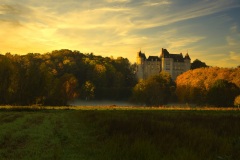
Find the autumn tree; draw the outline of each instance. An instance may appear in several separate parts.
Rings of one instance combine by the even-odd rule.
[[[235,106],[239,108],[240,106],[240,96],[239,94],[236,98],[235,96],[234,105]]]
[[[192,70],[190,70],[178,76],[176,80],[176,93],[178,98],[180,102],[190,102],[200,104],[207,104],[209,99],[208,96],[211,96],[208,93],[214,84],[218,79],[226,80],[228,82],[233,84],[238,88],[240,88],[240,68],[226,68],[210,67],[208,68],[200,68]]]

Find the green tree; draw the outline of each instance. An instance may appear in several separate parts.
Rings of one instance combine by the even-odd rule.
[[[44,75],[42,71],[41,70],[40,65],[42,61],[41,59],[41,55],[37,54],[31,54],[28,54],[27,55],[22,57],[20,62],[19,63],[20,68],[21,68],[19,72],[20,77],[19,78],[19,88],[18,92],[19,96],[18,103],[22,104],[23,105],[30,105],[34,104],[43,103],[44,90],[46,83],[45,85]]]
[[[78,97],[78,95],[79,95],[77,90],[78,86],[78,81],[74,75],[72,74],[65,73],[60,79],[60,86],[61,92],[61,96],[59,100],[63,105],[66,105],[68,101],[73,100],[73,99]]]
[[[0,104],[5,104],[9,102],[10,100],[10,95],[13,90],[11,88],[12,77],[14,73],[14,70],[13,65],[9,59],[1,55],[0,56],[0,96]]]
[[[136,102],[150,106],[154,106],[161,105],[168,103],[169,99],[171,96],[171,90],[173,86],[174,85],[170,75],[169,74],[165,72],[161,72],[160,75],[149,77],[148,79],[140,81],[134,88],[133,91],[133,100]]]
[[[233,83],[226,81],[228,80],[218,79],[220,80],[216,80],[212,86],[211,86],[207,95],[207,102],[211,105],[223,107],[226,107],[233,106],[235,97],[239,94],[239,88]]]
[[[50,105],[63,105],[67,103],[67,101],[77,96],[80,89],[79,86],[84,86],[89,81],[94,87],[94,98],[105,99],[127,99],[131,94],[131,89],[137,82],[134,74],[133,65],[131,65],[128,59],[120,57],[116,59],[107,57],[97,56],[93,54],[83,54],[78,51],[73,51],[65,49],[63,50],[56,50],[46,54],[32,53],[25,55],[13,55],[9,53],[0,56],[0,104],[33,105],[31,104]]]
[[[204,67],[208,67],[205,62],[203,62],[201,61],[197,59],[195,60],[191,63],[191,69],[195,69]]]
[[[95,87],[93,83],[89,81],[86,81],[83,85],[81,89],[81,97],[85,99],[85,100],[89,100],[94,98],[95,94]]]

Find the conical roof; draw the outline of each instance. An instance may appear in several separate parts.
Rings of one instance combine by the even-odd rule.
[[[187,53],[184,58],[187,59],[191,60],[191,59],[188,53]]]

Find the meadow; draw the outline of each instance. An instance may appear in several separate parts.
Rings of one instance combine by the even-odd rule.
[[[24,108],[19,109],[11,108],[0,109],[0,160],[38,159],[89,160],[97,160],[101,159],[108,160],[136,160],[172,160],[176,159],[181,160],[199,160],[205,159],[214,160],[219,159],[233,160],[240,159],[240,112],[237,110],[207,110],[175,109],[137,108],[105,107],[99,108],[95,107],[91,108],[81,107],[76,110],[68,107],[59,109],[49,107],[48,109]]]

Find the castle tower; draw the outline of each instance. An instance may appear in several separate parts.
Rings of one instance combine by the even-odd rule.
[[[137,64],[136,62],[137,66],[137,69],[136,74],[138,79],[143,79],[144,77],[144,62],[146,59],[146,58],[145,54],[140,51],[137,53]]]
[[[143,62],[143,55],[142,57],[143,53],[142,54],[141,49],[137,54],[137,64],[142,64]]]
[[[187,52],[184,58],[185,67],[185,71],[187,71],[191,69],[191,59],[188,53]]]
[[[160,56],[162,64],[161,62],[161,70],[164,71],[171,73],[170,72],[170,62],[169,51],[168,53],[167,49],[162,48],[162,52]]]

